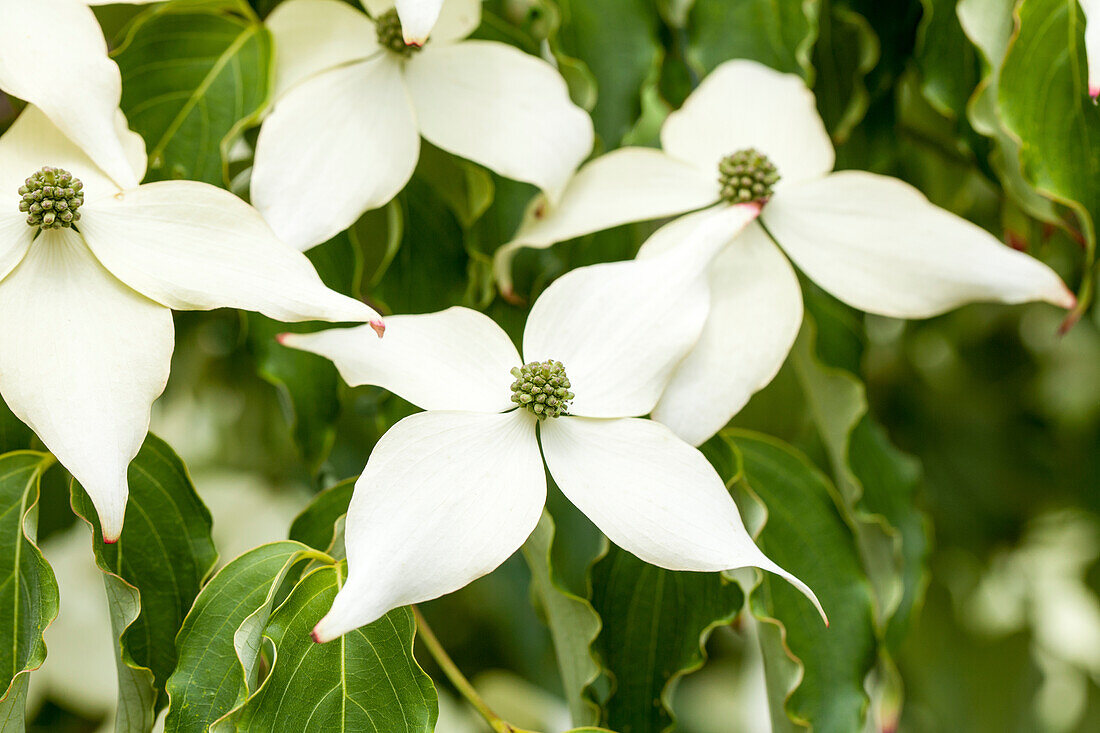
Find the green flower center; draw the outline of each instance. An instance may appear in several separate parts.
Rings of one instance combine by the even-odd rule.
[[[772,195],[775,184],[781,179],[776,167],[766,155],[753,148],[748,148],[734,153],[723,158],[718,165],[719,173],[720,195],[723,200],[732,204],[766,201]]]
[[[25,184],[18,189],[21,197],[19,211],[27,213],[27,225],[47,229],[70,227],[80,219],[79,207],[84,203],[83,183],[66,170],[46,166],[25,180]]]
[[[537,418],[556,417],[566,412],[575,394],[569,390],[571,385],[562,363],[554,360],[549,360],[542,362],[533,362],[512,369],[511,373],[516,379],[511,386],[512,392],[511,400],[518,405],[531,411]]]
[[[402,25],[396,9],[392,9],[378,16],[375,22],[378,43],[383,47],[406,58],[410,57],[415,52],[420,50],[420,46],[406,44],[404,39]]]

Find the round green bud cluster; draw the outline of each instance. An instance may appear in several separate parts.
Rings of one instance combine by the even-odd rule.
[[[45,229],[70,227],[80,219],[79,207],[84,203],[83,183],[66,170],[46,166],[25,180],[25,184],[18,189],[22,198],[19,205],[19,210],[28,214],[26,222],[30,226]]]
[[[511,373],[516,379],[511,386],[513,403],[528,409],[541,420],[547,417],[557,417],[565,412],[575,395],[569,389],[571,385],[562,363],[554,360],[548,360],[543,362],[533,362],[512,369]]]
[[[379,16],[376,20],[376,29],[378,44],[402,56],[407,57],[420,50],[420,46],[405,44],[402,25],[396,9],[392,9]]]
[[[753,148],[748,148],[724,157],[719,164],[720,197],[730,203],[764,202],[772,195],[774,186],[780,179],[777,168],[766,155]]]

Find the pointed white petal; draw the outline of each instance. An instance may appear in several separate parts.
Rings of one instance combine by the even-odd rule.
[[[408,61],[406,76],[417,113],[421,134],[438,147],[483,165],[508,178],[533,183],[557,199],[573,172],[589,153],[595,138],[589,115],[572,103],[564,80],[549,63],[504,44],[486,41],[470,41],[433,48],[431,43]]]
[[[38,107],[105,172],[121,187],[136,186],[138,179],[128,160],[123,141],[116,126],[116,111],[121,98],[121,79],[118,67],[108,56],[102,32],[91,10],[78,0],[0,0],[0,82],[1,89]]]
[[[37,230],[27,225],[26,220],[26,214],[16,211],[12,213],[0,213],[0,280],[6,277],[22,259],[26,253]]]
[[[541,426],[541,438],[547,466],[560,489],[612,542],[649,563],[671,570],[710,572],[751,566],[774,572],[791,582],[821,609],[812,591],[795,577],[778,567],[757,548],[743,525],[738,509],[717,472],[700,452],[675,436],[667,427],[650,420],[632,418],[608,420],[570,417],[546,419]]]
[[[432,599],[456,590],[495,569],[525,541],[538,522],[545,499],[545,474],[535,434],[535,418],[523,410],[502,414],[462,412],[424,412],[402,419],[376,445],[354,491],[345,527],[349,576],[330,610],[313,631],[315,640],[327,641],[374,620],[393,608]]]
[[[669,426],[680,438],[693,445],[700,445],[723,427],[748,401],[752,394],[770,383],[782,365],[799,331],[803,314],[800,286],[791,265],[759,225],[754,222],[718,254],[709,270],[711,305],[706,324],[695,346],[677,368],[652,414],[653,418]],[[647,256],[644,246],[638,257]]]
[[[691,165],[672,158],[661,151],[645,148],[628,147],[616,150],[585,164],[569,182],[557,204],[552,206],[543,197],[531,206],[513,240],[496,251],[494,262],[496,279],[506,293],[511,289],[511,261],[519,247],[545,248],[552,244],[626,223],[671,216],[712,204],[718,199],[717,176],[704,174]]]
[[[81,149],[62,133],[38,107],[28,106],[0,139],[0,207],[17,211],[19,196],[18,189],[28,177],[45,166],[64,168],[83,182],[86,201],[115,194],[119,189]]]
[[[211,185],[190,181],[169,181],[147,184],[118,195],[84,205],[79,226],[95,256],[120,280],[153,300],[176,310],[205,310],[224,306],[257,311],[278,320],[366,321],[381,318],[365,304],[326,288],[306,256],[277,239],[258,212],[233,194]]]
[[[443,0],[396,0],[395,4],[402,26],[403,33],[406,44],[422,46],[427,39],[438,19],[443,5]]]
[[[1088,94],[1095,99],[1100,95],[1100,0],[1080,0],[1080,5],[1086,16],[1085,37],[1085,46],[1088,70]],[[1094,22],[1088,22],[1090,16]]]
[[[706,267],[721,248],[756,217],[760,209],[754,204],[715,207],[698,216],[693,231],[688,232],[681,246],[654,258],[596,265],[575,269],[552,283],[533,305],[524,334],[523,351],[526,361],[558,360],[563,363],[576,397],[569,412],[590,417],[622,417],[646,414],[653,408],[677,365],[699,338],[709,307]]]
[[[369,326],[280,336],[280,342],[288,346],[317,354],[334,362],[345,382],[352,386],[371,385],[383,387],[423,409],[497,412],[511,408],[511,369],[520,365],[520,356],[505,332],[485,314],[466,308],[453,307],[441,312],[417,315],[397,315],[386,318],[385,338],[379,340]]]
[[[717,175],[717,166],[722,157],[745,148],[756,148],[768,156],[777,167],[781,178],[777,189],[798,181],[819,177],[831,171],[834,163],[834,149],[816,108],[814,96],[799,76],[779,72],[753,61],[735,60],[723,63],[711,72],[678,110],[669,115],[661,130],[662,146],[667,153]]]
[[[462,40],[472,33],[480,25],[481,17],[481,0],[443,0],[442,8],[434,27],[431,31],[431,38],[435,44],[448,43]],[[420,4],[430,4],[433,0],[419,0]],[[402,11],[399,2],[397,11]],[[409,0],[403,0],[407,5]]]
[[[166,385],[174,342],[172,312],[125,287],[98,263],[75,232],[65,229],[45,231],[35,240],[23,261],[0,285],[0,392],[13,412],[29,426],[87,491],[100,517],[105,539],[112,542],[121,531],[128,491],[126,470],[147,435],[151,405]]]
[[[274,98],[278,98],[295,85],[319,73],[347,63],[363,60],[380,51],[374,24],[365,14],[338,0],[289,0],[276,8],[264,23],[273,35],[276,50],[275,83]]]
[[[764,207],[763,220],[778,243],[806,274],[831,294],[862,311],[903,318],[926,318],[973,301],[1022,302],[1041,299],[1069,309],[1075,299],[1057,275],[1042,262],[1002,244],[982,228],[930,203],[916,188],[896,179],[858,171],[843,171],[781,191]]]
[[[261,128],[251,183],[252,200],[281,238],[298,249],[307,250],[349,227],[364,211],[383,205],[401,190],[411,176],[419,155],[419,139],[414,114],[397,61],[385,54],[374,59],[326,71],[291,89],[278,103]]]

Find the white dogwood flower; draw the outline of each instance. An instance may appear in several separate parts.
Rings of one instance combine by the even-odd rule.
[[[721,478],[703,455],[658,422],[637,418],[653,409],[676,365],[698,337],[708,310],[706,267],[731,231],[744,227],[758,214],[755,205],[728,208],[692,233],[682,249],[652,258],[578,268],[555,281],[532,307],[523,338],[524,363],[508,335],[485,314],[459,307],[428,315],[400,315],[389,318],[386,340],[371,340],[361,328],[284,335],[285,344],[330,358],[350,385],[380,385],[427,411],[400,420],[377,443],[355,488],[345,527],[349,578],[313,635],[324,642],[377,618],[393,608],[447,594],[492,571],[519,548],[538,523],[546,495],[544,462],[562,492],[616,544],[652,564],[675,570],[718,571],[751,565],[782,575],[816,602],[810,589],[770,561],[753,543]]]
[[[60,130],[80,147],[118,186],[131,187],[138,183],[124,151],[127,140],[135,133],[116,127],[115,120],[121,97],[121,80],[119,68],[109,57],[102,31],[89,6],[107,4],[109,0],[0,0],[0,89],[41,109]],[[156,0],[110,0],[135,4],[149,3]]]
[[[440,16],[444,0],[394,0],[394,7],[400,20],[405,42],[409,45],[423,46]]]
[[[696,446],[722,428],[778,372],[799,331],[803,310],[800,286],[787,256],[812,280],[843,302],[866,312],[902,318],[926,318],[973,301],[1019,302],[1040,300],[1071,308],[1075,298],[1050,267],[999,242],[985,230],[930,203],[917,189],[896,179],[860,171],[831,172],[835,153],[809,90],[798,76],[780,73],[755,62],[739,60],[719,65],[665,122],[660,133],[663,150],[624,147],[582,166],[556,206],[539,200],[533,204],[513,241],[498,251],[495,270],[503,292],[510,291],[510,260],[518,247],[540,247],[625,223],[692,212],[659,229],[641,248],[640,259],[677,247],[685,233],[737,202],[757,201],[762,208],[759,220],[730,241],[711,266],[712,311],[700,340],[678,369],[652,416]]]
[[[276,42],[276,102],[258,137],[251,187],[252,200],[282,239],[305,251],[348,227],[365,211],[385,204],[406,185],[418,161],[421,136],[436,146],[490,168],[503,176],[535,184],[554,199],[592,147],[594,135],[590,117],[570,101],[564,80],[549,63],[497,41],[462,40],[480,23],[480,0],[446,0],[430,39],[422,47],[406,43],[392,1],[362,0],[371,17],[337,0],[290,0],[280,5],[266,21]]]
[[[152,404],[166,386],[174,342],[172,310],[204,310],[225,306],[253,310],[283,321],[317,320],[362,322],[380,317],[364,304],[326,288],[305,255],[278,240],[257,211],[227,191],[202,183],[175,180],[122,189],[37,108],[29,105],[0,140],[0,393],[13,412],[26,423],[88,492],[99,514],[105,540],[114,541],[122,528],[128,491],[126,469],[145,439]],[[144,177],[146,159],[141,139],[123,135],[124,124],[118,114],[118,131],[134,181]]]

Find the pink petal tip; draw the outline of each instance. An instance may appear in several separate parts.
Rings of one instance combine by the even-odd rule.
[[[314,628],[311,632],[310,636],[314,642],[320,644],[324,642],[316,628]]]
[[[275,336],[276,341],[280,344],[285,346],[291,334],[284,332],[285,333],[280,333]]]
[[[1090,97],[1091,97],[1095,103],[1100,96],[1100,86],[1090,85],[1088,92]]]
[[[386,327],[385,322],[379,319],[370,321],[369,324],[379,338],[382,338],[384,335]]]
[[[112,545],[117,543],[119,539],[119,536],[110,537],[105,534],[103,536],[103,541],[105,544]]]

